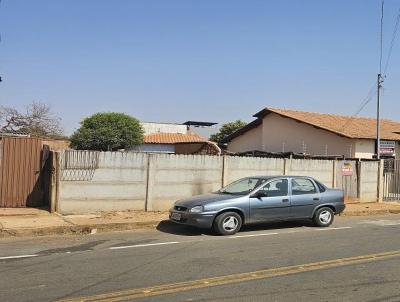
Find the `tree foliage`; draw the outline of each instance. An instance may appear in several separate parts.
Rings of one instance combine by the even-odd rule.
[[[223,124],[218,133],[214,134],[210,136],[210,140],[215,142],[219,144],[221,144],[225,138],[239,129],[243,127],[247,124],[246,122],[239,120]]]
[[[91,150],[108,151],[124,149],[128,149],[136,145],[143,143],[144,132],[140,123],[137,119],[123,113],[107,112],[109,113],[97,113],[83,120],[79,129],[75,131],[71,137],[71,146],[76,149],[83,150]]]
[[[12,134],[29,134],[33,136],[40,136],[45,137],[60,136],[64,133],[60,123],[61,119],[51,112],[51,108],[49,105],[39,102],[34,102],[25,107],[25,112],[21,112],[12,107],[0,106],[0,132]]]

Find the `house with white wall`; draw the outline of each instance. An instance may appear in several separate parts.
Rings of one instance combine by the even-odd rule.
[[[253,115],[256,119],[226,138],[227,150],[233,152],[263,151],[268,152],[288,152],[327,156],[342,156],[354,158],[373,158],[376,153],[376,120],[372,118],[344,116],[340,115],[271,108],[266,108]],[[381,119],[381,157],[395,157],[400,158],[400,122]]]
[[[155,153],[184,154],[208,154],[217,155],[221,154],[220,148],[214,143],[209,141],[197,133],[199,129],[216,125],[217,123],[188,121],[182,124],[172,123],[141,122],[144,132],[144,140],[143,144],[133,147],[130,151],[140,152]]]

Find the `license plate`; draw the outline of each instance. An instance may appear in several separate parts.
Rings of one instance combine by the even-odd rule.
[[[180,220],[181,220],[182,215],[179,213],[172,213],[171,215],[171,219],[179,221]]]

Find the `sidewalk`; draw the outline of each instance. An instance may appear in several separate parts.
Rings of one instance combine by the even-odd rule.
[[[400,202],[384,202],[382,203],[346,203],[346,208],[344,212],[339,215],[341,216],[365,216],[369,215],[392,214],[400,214]]]
[[[11,209],[0,208],[0,238],[19,236],[34,236],[64,234],[92,234],[99,232],[115,231],[154,228],[163,220],[168,219],[168,212],[162,212],[124,211],[82,215],[66,215],[52,214],[45,210],[29,208]],[[394,214],[400,214],[400,203],[393,202],[391,203],[352,203],[346,205],[346,209],[340,216],[360,216],[369,215]]]
[[[168,212],[153,212],[133,211],[113,212],[82,215],[60,215],[56,213],[52,214],[45,210],[28,208],[10,209],[0,208],[0,238],[16,236],[35,236],[61,234],[92,234],[98,232],[154,228],[163,220],[168,219]]]

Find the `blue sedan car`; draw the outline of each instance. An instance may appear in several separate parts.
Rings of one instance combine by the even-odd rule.
[[[234,182],[216,192],[192,197],[180,200],[175,203],[169,214],[170,220],[177,223],[189,225],[201,228],[213,229],[221,235],[232,235],[239,231],[242,225],[261,222],[304,219],[312,219],[317,226],[324,227],[331,225],[335,214],[341,213],[345,208],[343,191],[338,189],[330,189],[313,178],[304,176],[262,176],[260,177],[247,177]]]

